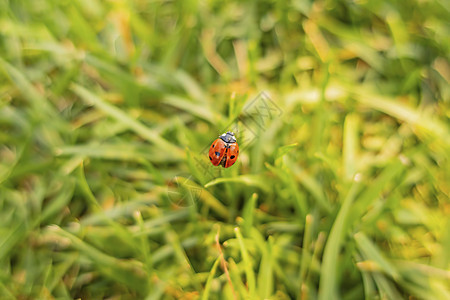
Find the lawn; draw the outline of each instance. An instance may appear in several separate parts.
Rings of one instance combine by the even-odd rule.
[[[0,299],[450,299],[450,6],[446,0],[424,1],[300,1],[30,0],[0,0]],[[234,131],[240,150],[237,162],[229,168],[213,167],[208,158],[209,147],[219,134]]]

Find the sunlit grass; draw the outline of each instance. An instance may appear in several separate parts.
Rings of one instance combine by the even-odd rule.
[[[349,2],[217,1],[16,1],[0,0],[0,299],[442,299],[450,299],[450,115],[449,10],[444,1],[382,2],[360,1]],[[206,154],[211,142],[227,130],[235,130],[241,150],[237,163],[229,169],[213,167]]]

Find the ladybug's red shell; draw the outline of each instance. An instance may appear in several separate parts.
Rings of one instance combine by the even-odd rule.
[[[209,158],[211,162],[214,166],[218,166],[219,164],[224,167],[227,168],[233,165],[236,161],[238,157],[239,151],[239,147],[234,136],[233,132],[228,132],[223,134],[217,139],[213,142],[209,150]]]
[[[226,146],[225,148],[226,143],[220,139],[216,139],[212,144],[209,150],[209,158],[212,163],[214,166],[218,166],[223,158],[224,158],[226,150]]]
[[[230,146],[226,152],[226,156],[227,156],[224,167],[227,168],[233,165],[236,161],[237,160],[239,151],[239,147],[237,143],[233,143],[228,145]]]

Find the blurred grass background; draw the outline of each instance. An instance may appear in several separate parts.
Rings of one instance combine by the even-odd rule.
[[[281,1],[37,0],[0,0],[0,299],[450,299],[450,126],[450,6],[448,1]],[[281,112],[275,116],[261,109],[264,124],[243,147],[236,165],[226,170],[210,166],[204,150],[237,119],[238,143],[249,138],[243,127],[249,120],[245,106],[264,90]]]

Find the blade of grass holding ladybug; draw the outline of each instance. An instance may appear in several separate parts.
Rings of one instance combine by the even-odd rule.
[[[256,286],[255,279],[255,275],[253,269],[252,263],[246,248],[244,240],[238,227],[236,227],[235,230],[235,234],[238,241],[244,267],[247,281],[249,296],[252,299],[254,299],[256,295],[255,284]]]
[[[89,104],[93,105],[107,115],[126,125],[129,129],[133,131],[144,139],[154,144],[163,151],[166,151],[175,157],[179,156],[183,158],[184,154],[178,147],[164,139],[159,134],[145,126],[141,123],[134,119],[118,108],[106,102],[102,99],[81,86],[76,84],[72,84],[71,88],[78,96]]]
[[[216,272],[216,270],[219,264],[221,259],[221,254],[215,261],[208,276],[205,286],[204,291],[203,289],[203,294],[201,299],[204,300],[210,299],[210,292],[211,284]]]
[[[340,296],[337,293],[338,281],[336,277],[337,272],[338,260],[340,251],[347,229],[347,225],[349,225],[349,219],[352,217],[349,213],[352,205],[360,188],[360,184],[356,182],[353,182],[344,200],[337,216],[334,222],[324,249],[323,260],[321,268],[321,273],[319,291],[319,300],[333,299]]]

